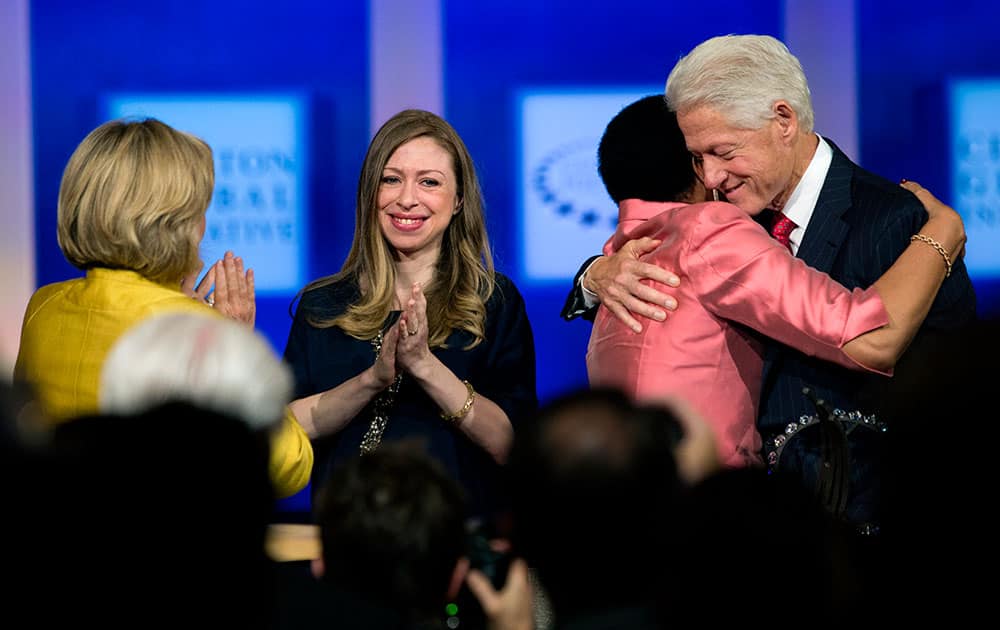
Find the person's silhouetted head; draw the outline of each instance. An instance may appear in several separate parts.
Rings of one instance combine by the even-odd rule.
[[[266,624],[272,598],[271,565],[264,548],[267,526],[273,512],[273,494],[268,474],[268,441],[243,421],[186,404],[171,403],[135,415],[82,417],[57,426],[33,473],[34,511],[14,510],[32,526],[29,539],[22,542],[32,553],[32,570],[22,577],[47,603],[38,614],[38,620],[74,619],[105,627],[145,625],[148,617],[172,626],[195,618],[206,624],[257,628]]]
[[[448,477],[441,466],[411,443],[384,445],[372,453],[347,460],[336,468],[318,495],[315,511],[321,533],[324,579],[414,619],[428,618],[440,612],[446,601],[456,567],[466,548],[464,499],[457,483]]]
[[[671,516],[679,483],[672,452],[679,438],[679,424],[667,408],[635,406],[617,391],[592,390],[579,392],[554,400],[540,410],[537,419],[517,433],[509,462],[513,511],[515,549],[535,568],[552,599],[557,616],[639,602],[653,596],[664,573],[665,552],[671,542]]]

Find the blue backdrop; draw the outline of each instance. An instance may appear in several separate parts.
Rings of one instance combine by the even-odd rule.
[[[56,198],[62,169],[76,144],[102,120],[101,98],[114,93],[293,93],[307,99],[308,137],[306,279],[336,272],[345,257],[352,235],[355,185],[369,137],[367,2],[363,0],[266,2],[177,0],[152,3],[112,0],[83,3],[55,0],[34,0],[31,21],[38,284],[80,275],[62,259],[55,237]],[[466,141],[479,167],[498,266],[523,288],[536,339],[540,399],[586,383],[584,360],[589,324],[563,322],[558,316],[569,284],[528,284],[519,277],[517,103],[524,90],[648,85],[661,87],[676,58],[707,37],[729,33],[781,34],[784,3],[778,0],[671,3],[654,0],[619,0],[594,9],[572,0],[443,2],[445,114]],[[888,0],[857,3],[859,123],[862,164],[891,179],[905,177],[921,181],[945,200],[950,197],[947,83],[953,78],[1000,77],[995,3],[977,0],[942,5]],[[260,298],[257,324],[279,352],[284,349],[292,293]],[[983,314],[996,314],[999,294],[989,281],[977,280]]]

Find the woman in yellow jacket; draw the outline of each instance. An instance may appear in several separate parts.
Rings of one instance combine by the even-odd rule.
[[[194,286],[202,266],[198,249],[205,232],[206,214],[214,186],[212,151],[205,142],[154,119],[108,122],[91,132],[75,150],[64,172],[59,195],[57,224],[60,248],[71,263],[87,272],[85,277],[43,286],[31,297],[24,320],[14,378],[31,384],[47,413],[55,423],[98,412],[98,392],[102,364],[115,341],[133,325],[157,312],[182,311],[229,317],[253,325],[255,313],[253,274],[231,252],[211,267],[202,282]],[[313,453],[307,436],[289,413],[271,439],[270,473],[278,496],[290,496],[305,486],[311,473]]]

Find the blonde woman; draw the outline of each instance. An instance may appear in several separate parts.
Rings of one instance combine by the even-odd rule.
[[[295,372],[299,398],[289,406],[314,442],[318,452],[316,482],[322,482],[331,463],[375,449],[380,443],[415,437],[464,485],[474,514],[487,517],[495,506],[494,478],[510,447],[516,422],[536,408],[534,348],[523,300],[511,280],[494,271],[483,213],[483,203],[471,157],[457,132],[441,118],[426,111],[406,110],[387,121],[373,138],[362,166],[357,197],[355,233],[351,249],[340,273],[313,282],[303,290],[285,353]]]
[[[84,277],[48,285],[33,294],[24,319],[14,377],[33,386],[47,413],[58,423],[98,411],[99,380],[104,361],[115,341],[130,327],[156,313],[172,311],[194,312],[209,316],[223,315],[253,326],[255,311],[253,275],[232,252],[213,265],[197,288],[194,283],[202,267],[199,252],[214,184],[213,155],[206,142],[154,119],[107,122],[90,133],[75,150],[66,166],[60,188],[57,219],[59,244],[68,261],[87,273]],[[292,495],[307,484],[312,466],[312,447],[301,429],[289,415],[272,439],[271,473],[278,495]]]

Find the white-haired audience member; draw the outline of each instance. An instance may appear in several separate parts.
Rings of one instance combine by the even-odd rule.
[[[254,428],[273,428],[278,426],[293,392],[292,373],[260,334],[231,320],[188,313],[170,313],[152,317],[129,330],[113,347],[106,360],[101,374],[100,407],[103,413],[126,414],[140,413],[165,402],[182,401],[244,420]]]

